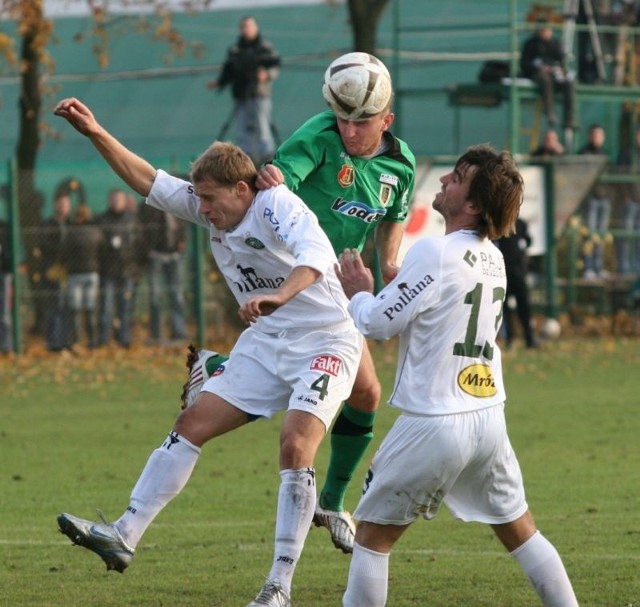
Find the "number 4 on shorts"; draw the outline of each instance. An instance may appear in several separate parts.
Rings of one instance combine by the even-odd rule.
[[[315,380],[311,386],[311,389],[318,392],[320,400],[324,400],[328,392],[328,387],[330,376],[325,373],[320,376],[317,380]]]

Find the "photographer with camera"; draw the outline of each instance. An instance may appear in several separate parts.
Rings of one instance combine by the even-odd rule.
[[[240,20],[240,35],[237,42],[228,49],[227,56],[218,79],[209,82],[209,88],[221,90],[230,83],[234,104],[233,117],[236,121],[237,135],[237,143],[252,159],[257,166],[272,157],[275,147],[271,114],[271,84],[278,76],[280,64],[280,57],[274,46],[268,41],[262,38],[257,22],[253,17],[245,16]],[[221,129],[224,134],[228,124]],[[223,139],[222,134],[217,139]]]

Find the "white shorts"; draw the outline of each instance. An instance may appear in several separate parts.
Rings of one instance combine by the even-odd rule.
[[[349,396],[355,379],[363,348],[363,337],[350,321],[321,330],[291,330],[276,334],[265,334],[250,327],[242,333],[231,352],[223,373],[208,379],[201,390],[213,393],[250,415],[269,418],[279,411],[291,409],[309,412],[320,419],[328,429],[342,402]]]
[[[465,521],[474,521],[492,524],[507,523],[517,519],[527,511],[521,471],[507,434],[503,406],[498,405],[477,411],[446,416],[411,416],[403,414],[398,418],[374,456],[365,482],[364,493],[354,513],[354,518],[380,524],[407,525],[421,515],[427,520],[435,517],[443,501],[455,517]]]

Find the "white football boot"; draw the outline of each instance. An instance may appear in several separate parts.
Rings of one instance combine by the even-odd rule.
[[[196,350],[194,346],[190,344],[186,364],[189,374],[186,382],[184,383],[181,396],[182,409],[185,409],[193,405],[204,383],[208,380],[211,375],[207,370],[207,362],[213,357],[219,358],[218,368],[229,358],[214,351],[203,349]]]
[[[349,512],[345,511],[337,511],[327,510],[321,507],[318,500],[315,510],[313,520],[314,524],[319,527],[323,525],[330,533],[334,546],[346,554],[352,553],[355,539],[355,524]]]
[[[276,579],[272,580],[267,580],[259,593],[253,601],[246,606],[248,607],[291,607],[290,597],[285,592],[279,580]]]

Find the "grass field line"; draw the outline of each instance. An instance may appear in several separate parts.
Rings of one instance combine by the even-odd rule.
[[[452,549],[406,549],[398,548],[393,551],[393,554],[408,554],[426,556],[436,556],[475,557],[479,556],[486,557],[505,557],[510,558],[506,552],[482,551],[475,551]],[[564,555],[565,559],[569,559],[574,560],[579,559],[593,561],[601,560],[604,561],[618,560],[631,561],[640,561],[640,555],[628,553],[622,554],[600,554],[591,552],[589,553],[573,553]]]
[[[479,557],[490,558],[509,558],[508,553],[501,551],[481,551],[467,550],[463,548],[429,549],[397,548],[393,550],[393,555],[417,555],[431,557],[443,556],[461,558],[475,558]],[[624,560],[625,561],[640,561],[640,555],[628,553],[620,554],[601,554],[590,552],[592,553],[571,553],[570,560],[587,560],[591,562]],[[8,539],[0,538],[0,545],[11,546],[36,546],[40,547],[73,546],[67,538],[55,541],[14,539]],[[260,542],[252,543],[243,542],[236,547],[242,550],[264,550],[264,543]],[[143,551],[158,549],[158,544],[147,544],[142,547]],[[327,552],[333,552],[333,548],[327,547]]]

